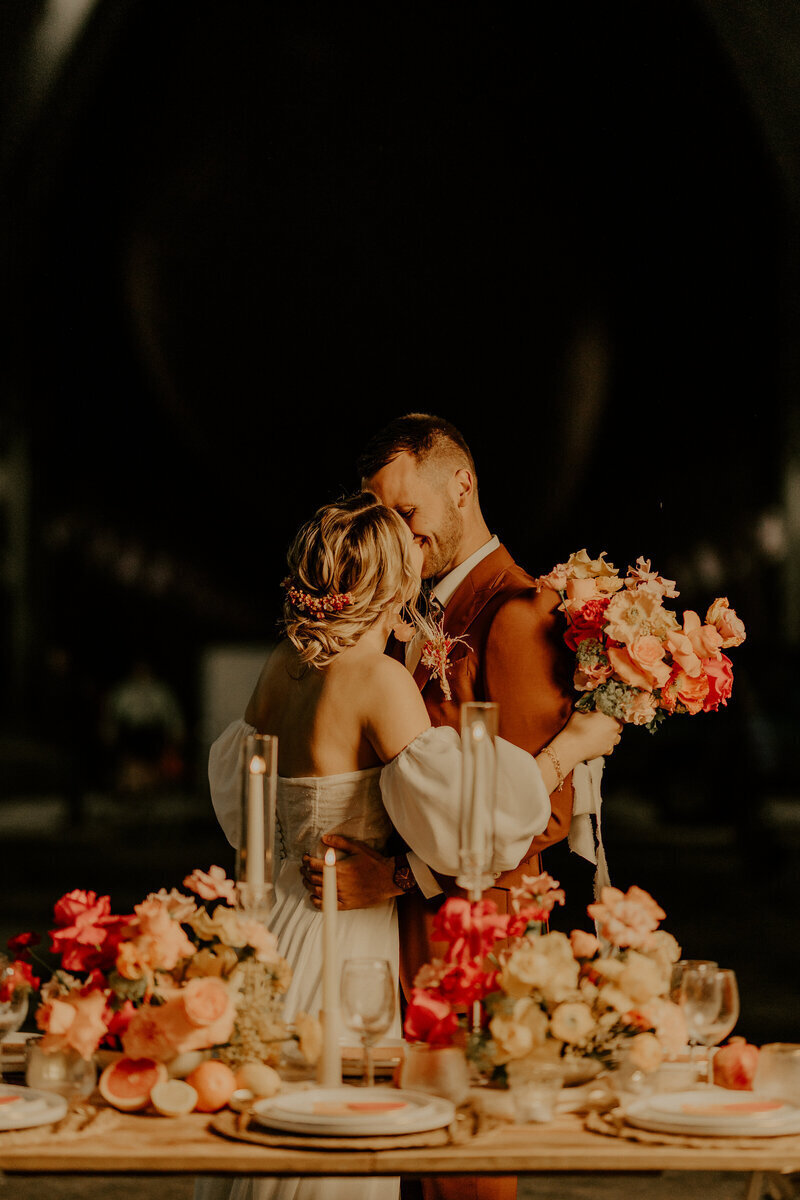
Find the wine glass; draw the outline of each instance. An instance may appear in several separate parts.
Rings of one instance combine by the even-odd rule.
[[[709,1047],[716,1047],[733,1031],[740,1014],[740,1001],[736,973],[730,968],[718,968],[717,975],[720,986],[720,1006],[716,1019],[706,1028],[702,1043]],[[713,1055],[709,1054],[708,1078],[711,1078]]]
[[[682,1009],[686,1020],[690,1050],[690,1061],[696,1063],[696,1050],[698,1046],[705,1045],[708,1033],[719,1016],[721,1005],[721,982],[716,964],[698,963],[685,965],[681,973],[678,997],[678,1002]],[[708,1065],[706,1061],[705,1079],[700,1082],[707,1081]]]
[[[377,1038],[388,1030],[394,1017],[396,1002],[394,981],[390,964],[387,960],[378,958],[353,958],[344,960],[341,977],[341,1004],[344,1023],[360,1037],[364,1051],[364,1067],[363,1084],[371,1087],[374,1083],[374,1066],[372,1049]]]

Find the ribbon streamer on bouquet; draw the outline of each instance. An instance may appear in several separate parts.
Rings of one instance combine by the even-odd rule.
[[[595,865],[594,890],[595,899],[599,899],[601,889],[611,883],[602,839],[601,824],[601,783],[605,759],[598,757],[577,765],[573,772],[573,789],[574,793],[572,819],[568,839],[570,850]]]

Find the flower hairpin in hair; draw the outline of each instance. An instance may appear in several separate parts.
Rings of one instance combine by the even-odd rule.
[[[423,621],[423,627],[426,637],[421,653],[421,664],[432,669],[432,675],[439,680],[445,700],[450,700],[452,695],[447,673],[449,666],[448,658],[451,651],[458,643],[466,643],[466,638],[459,636],[451,636],[444,631],[444,611],[437,622]]]
[[[338,613],[354,604],[354,599],[352,593],[331,593],[321,596],[313,596],[308,592],[297,587],[290,577],[283,580],[283,586],[286,590],[288,599],[292,606],[299,612],[307,612],[316,617],[325,617],[331,614]]]

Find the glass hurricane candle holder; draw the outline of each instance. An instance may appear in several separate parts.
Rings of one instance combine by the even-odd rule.
[[[461,707],[462,781],[460,822],[460,870],[456,883],[467,891],[471,900],[478,901],[482,893],[494,883],[493,871],[496,783],[496,758],[495,739],[498,733],[499,707],[495,702],[466,702]]]
[[[241,765],[241,819],[239,845],[236,862],[236,877],[239,906],[250,915],[263,920],[268,916],[272,906],[272,878],[276,800],[278,739],[271,735],[253,734],[244,738]]]

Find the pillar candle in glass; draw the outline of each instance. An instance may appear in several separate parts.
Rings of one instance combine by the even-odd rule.
[[[329,847],[324,855],[322,908],[323,928],[322,1027],[323,1035],[323,1046],[319,1065],[318,1080],[321,1085],[329,1087],[341,1085],[341,1052],[339,1030],[339,979],[340,969],[337,939],[338,915],[338,901],[335,851]]]
[[[266,916],[271,906],[277,772],[277,738],[271,735],[253,734],[245,738],[243,746],[241,781],[241,826],[236,871],[240,906],[255,915]]]
[[[478,900],[484,890],[493,884],[493,873],[496,782],[496,753],[494,740],[498,731],[499,705],[488,702],[468,702],[461,705],[462,777],[460,826],[460,870],[456,883],[468,891],[471,900]]]

